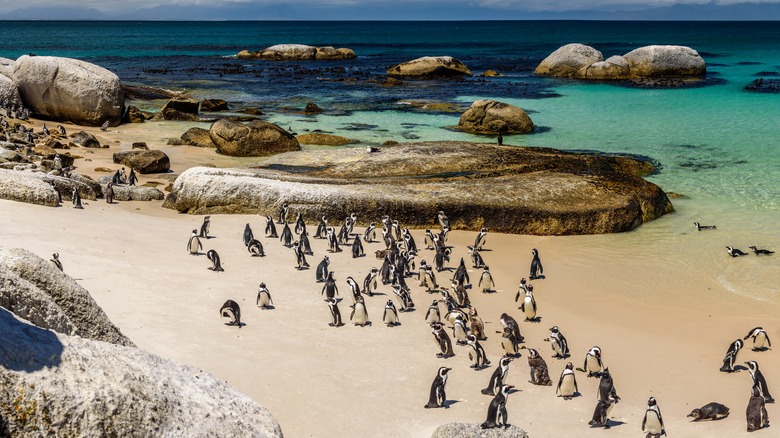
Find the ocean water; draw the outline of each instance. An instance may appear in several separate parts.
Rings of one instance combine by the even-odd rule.
[[[196,97],[224,98],[236,109],[252,106],[262,108],[268,120],[299,133],[316,130],[335,133],[376,145],[388,140],[495,140],[452,130],[462,111],[476,99],[493,98],[524,108],[539,128],[532,134],[505,137],[506,144],[636,155],[656,161],[660,171],[648,178],[666,190],[685,196],[673,201],[678,212],[611,241],[611,250],[628,254],[640,247],[664,257],[667,250],[679,252],[678,259],[712,264],[712,275],[719,276],[727,289],[762,299],[777,297],[780,268],[780,256],[746,270],[723,261],[724,245],[780,247],[780,95],[751,93],[743,88],[757,77],[780,78],[780,25],[776,22],[636,22],[534,21],[524,22],[0,22],[0,56],[14,58],[26,53],[74,57],[93,62],[115,71],[124,81],[187,91]],[[534,76],[533,69],[549,53],[570,41],[592,45],[607,57],[650,44],[680,44],[697,49],[708,64],[707,78],[694,86],[682,88],[644,88],[608,83],[591,83]],[[381,87],[384,71],[395,63],[425,55],[449,55],[459,58],[476,74],[492,68],[505,75],[499,78],[472,78],[461,81],[411,82],[399,87]],[[243,49],[255,50],[274,44],[290,42],[353,48],[359,57],[347,62],[287,62],[239,61],[231,56]],[[690,223],[718,223],[720,234],[705,243]],[[456,107],[451,113],[420,110],[419,102],[446,102]],[[326,109],[319,115],[302,115],[301,110],[309,100]],[[151,110],[161,103],[141,103]]]

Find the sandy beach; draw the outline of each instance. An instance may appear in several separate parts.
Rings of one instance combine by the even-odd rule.
[[[519,320],[526,347],[541,351],[555,384],[567,360],[581,368],[587,350],[598,344],[622,401],[611,411],[612,431],[588,428],[596,404],[598,380],[576,372],[581,396],[568,401],[556,396],[555,388],[528,384],[527,354],[511,363],[508,382],[517,388],[508,401],[509,420],[535,437],[572,436],[639,436],[648,397],[657,398],[670,437],[745,436],[745,413],[752,381],[747,370],[731,374],[718,372],[728,345],[754,327],[763,326],[773,340],[780,343],[780,315],[775,288],[780,275],[777,256],[730,259],[722,246],[751,238],[777,236],[770,223],[752,230],[729,229],[728,223],[711,232],[698,232],[690,225],[697,213],[693,200],[674,201],[679,210],[626,234],[554,237],[489,234],[483,255],[497,282],[496,294],[481,294],[476,286],[481,270],[470,268],[465,246],[472,244],[477,232],[451,231],[448,243],[454,247],[451,268],[464,256],[474,286],[469,297],[485,322],[488,339],[482,343],[492,364],[479,372],[469,368],[468,347],[455,346],[455,358],[438,359],[430,328],[424,321],[426,309],[434,298],[408,278],[417,310],[400,314],[401,326],[389,328],[382,324],[382,310],[393,289],[380,285],[381,295],[366,298],[372,327],[354,327],[348,320],[352,299],[345,279],[352,275],[360,284],[370,268],[382,265],[372,254],[383,244],[365,244],[367,256],[353,260],[349,250],[329,255],[324,240],[311,239],[315,255],[307,258],[313,268],[327,253],[339,288],[345,327],[329,328],[329,313],[312,270],[296,271],[294,253],[277,240],[262,237],[266,219],[256,215],[212,216],[211,239],[203,240],[204,256],[190,256],[185,249],[191,230],[200,227],[202,217],[161,209],[161,202],[121,202],[111,206],[102,200],[86,202],[84,210],[75,210],[67,203],[55,209],[0,200],[0,245],[25,248],[45,258],[58,251],[66,272],[87,288],[112,321],[141,348],[158,355],[202,368],[227,381],[272,411],[287,437],[330,437],[353,436],[425,437],[444,422],[483,422],[491,397],[480,394],[502,354],[499,317],[505,311]],[[190,147],[161,147],[163,137],[184,125],[162,124],[159,129],[128,125],[96,135],[112,147],[86,155],[83,149],[70,150],[93,161],[77,160],[78,171],[95,175],[96,166],[111,167],[109,154],[138,140],[169,153],[174,173],[204,162],[219,166],[248,164],[216,155],[213,150]],[[533,282],[541,322],[523,322],[514,297],[521,277],[528,277],[532,248],[539,248],[546,278]],[[737,361],[757,360],[772,390],[780,380],[780,362],[775,351],[752,352],[748,341]],[[447,386],[448,409],[423,409],[438,366],[453,367]],[[690,423],[687,413],[714,400],[731,408],[731,417],[717,422]],[[566,360],[553,359],[548,337],[551,326],[558,325],[569,342],[571,357]],[[241,304],[243,328],[226,326],[217,309],[228,298]],[[247,222],[265,247],[266,257],[252,259],[240,240]],[[265,282],[274,298],[275,310],[261,310],[254,305],[259,282]],[[210,248],[219,251],[225,272],[211,272],[204,252]],[[417,259],[432,262],[433,251],[422,250]],[[436,274],[440,284],[449,284],[450,271]],[[424,231],[412,230],[419,247],[423,248]],[[774,405],[767,405],[770,419],[779,413]],[[149,174],[140,181],[165,181]],[[306,217],[311,235],[317,223]],[[773,427],[756,435],[773,436]]]

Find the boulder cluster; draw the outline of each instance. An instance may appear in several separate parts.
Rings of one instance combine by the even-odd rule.
[[[330,46],[322,47],[317,47],[299,44],[279,44],[257,51],[243,50],[236,55],[237,59],[254,60],[273,60],[277,61],[296,60],[345,60],[354,59],[357,57],[353,50],[346,48],[335,48]]]

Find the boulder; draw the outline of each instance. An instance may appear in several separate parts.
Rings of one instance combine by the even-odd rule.
[[[16,151],[3,148],[0,148],[0,160],[8,161],[13,162],[27,162],[30,161]]]
[[[477,100],[461,115],[458,126],[462,130],[474,133],[531,133],[536,127],[526,113],[520,108],[501,102],[490,100]]]
[[[212,141],[220,153],[231,156],[264,156],[291,151],[300,150],[300,145],[293,135],[274,124],[258,120],[243,124],[226,119],[222,119],[212,124],[209,133]]]
[[[671,45],[651,45],[636,49],[623,56],[629,65],[632,77],[681,77],[702,76],[706,75],[706,66],[705,62],[698,52],[688,47]]]
[[[3,436],[154,437],[211,437],[215,436],[281,438],[283,434],[278,423],[266,409],[211,374],[134,348],[54,332],[36,327],[0,308],[0,333],[4,334],[0,348],[0,415],[4,423]]]
[[[483,76],[488,77],[500,77],[504,75],[502,74],[497,72],[497,71],[490,69],[483,73]]]
[[[135,142],[133,143],[132,144],[132,149],[145,150],[149,150],[148,145],[144,142]]]
[[[60,203],[56,192],[52,186],[46,182],[34,176],[33,172],[20,172],[12,170],[0,169],[0,199],[4,199],[28,203],[55,207]]]
[[[125,346],[135,345],[113,324],[87,291],[65,272],[61,271],[51,263],[24,249],[11,249],[0,247],[0,306],[20,317],[26,319],[38,327],[51,330],[68,335]],[[68,269],[66,260],[63,260],[64,270]]]
[[[199,112],[200,102],[195,99],[182,96],[176,96],[172,98],[162,107],[161,112],[165,112],[166,109],[172,109],[182,113],[189,114],[197,115]]]
[[[113,154],[113,162],[119,164],[126,166],[135,170],[142,174],[157,173],[164,173],[169,171],[170,167],[170,159],[165,153],[159,150],[145,150],[133,149],[135,150],[117,152]]]
[[[428,56],[419,58],[399,64],[389,68],[386,73],[390,76],[407,77],[413,78],[428,79],[467,76],[471,75],[470,70],[460,61],[449,56],[444,56],[432,57]]]
[[[305,107],[304,109],[304,113],[310,114],[315,113],[319,113],[323,111],[322,108],[321,108],[312,102],[308,102]]]
[[[171,108],[164,108],[159,114],[156,118],[162,118],[163,120],[176,121],[200,121],[199,117],[195,114],[187,113]]]
[[[317,51],[315,57],[316,60],[345,60],[354,59],[357,57],[352,49],[344,48],[336,48],[329,46],[317,48]]]
[[[99,66],[79,60],[66,58],[46,56],[32,56],[23,55],[15,62],[13,76],[24,104],[36,114],[52,120],[65,121],[91,126],[99,126],[108,120],[113,127],[119,124],[124,110],[124,94],[121,87],[121,83],[117,75]]]
[[[76,145],[88,148],[101,148],[100,142],[90,133],[84,131],[80,131],[72,137],[72,143]]]
[[[10,79],[13,79],[13,73],[15,66],[15,60],[11,59],[5,58],[0,57],[0,75],[4,76]]]
[[[240,52],[235,56],[239,59],[285,60],[343,60],[356,58],[355,52],[350,49],[342,48],[337,49],[329,46],[317,48],[312,46],[297,44],[280,44],[255,52],[244,50]]]
[[[8,102],[11,106],[15,105],[19,105],[22,101],[17,88],[12,79],[0,74],[0,102]]]
[[[162,88],[145,85],[134,85],[123,83],[122,88],[125,94],[126,99],[131,100],[152,100],[169,99],[178,95],[178,92]]]
[[[188,169],[178,177],[162,206],[191,214],[274,214],[284,201],[307,217],[343,217],[353,212],[364,218],[387,214],[410,227],[425,228],[433,226],[438,210],[447,211],[453,229],[477,230],[486,227],[497,232],[544,235],[590,234],[627,231],[674,210],[671,203],[659,187],[633,174],[635,160],[628,158],[578,154],[543,148],[501,147],[491,144],[447,141],[412,143],[382,148],[381,153],[368,153],[362,148],[321,149],[287,153],[268,157],[249,169],[217,169],[198,167]]]
[[[226,101],[221,99],[203,99],[200,104],[200,107],[202,111],[210,112],[214,112],[227,111],[230,109]]]
[[[318,133],[309,133],[296,136],[296,139],[302,144],[336,146],[341,146],[357,142],[358,141],[339,136],[330,134]]]
[[[604,61],[595,62],[586,68],[584,77],[588,79],[599,80],[604,80],[627,79],[630,75],[630,66],[624,57],[615,55]]]
[[[122,185],[115,185],[111,187],[114,189],[114,199],[118,201],[144,201],[163,200],[165,196],[159,189],[152,187]],[[104,176],[99,179],[99,181],[104,192],[108,184],[112,181],[112,176]]]
[[[134,106],[129,106],[125,114],[124,121],[127,123],[142,123],[147,119],[141,110]]]
[[[536,74],[543,75],[569,77],[580,77],[584,73],[584,69],[596,62],[604,61],[602,53],[589,46],[577,43],[572,43],[563,46],[553,52],[538,65],[535,70]]]
[[[204,129],[202,128],[194,127],[189,129],[184,133],[182,134],[181,139],[182,143],[187,145],[201,147],[205,147],[214,148],[215,146],[210,136],[209,130]]]
[[[83,190],[80,186],[78,189],[83,199],[94,199],[98,198],[103,197],[103,193],[101,187],[99,183],[88,176],[80,174],[75,172],[71,172],[68,179],[72,181],[80,183],[88,187],[90,191]]]
[[[528,438],[528,434],[517,426],[511,425],[505,428],[500,428],[482,429],[480,424],[473,423],[449,423],[439,427],[432,433],[432,438]]]
[[[397,79],[392,77],[388,77],[380,84],[387,87],[394,86],[398,86],[403,85],[403,82]]]
[[[103,195],[99,185],[95,188],[96,182],[90,179],[87,183],[87,177],[72,173],[67,178],[58,175],[48,174],[41,172],[25,172],[29,177],[39,179],[50,185],[56,186],[60,193],[64,202],[68,202],[71,198],[73,189],[76,189],[83,200],[94,200]],[[53,161],[51,164],[53,168]]]

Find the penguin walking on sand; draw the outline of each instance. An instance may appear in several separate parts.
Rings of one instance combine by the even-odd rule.
[[[243,242],[246,247],[248,247],[250,243],[254,240],[253,233],[249,223],[247,223],[245,227],[245,229],[243,233]]]
[[[420,281],[420,287],[425,287],[427,292],[435,292],[439,287],[437,283],[435,275],[431,266],[427,264],[425,260],[420,261],[420,268],[418,274],[418,278]]]
[[[371,324],[368,318],[368,315],[363,296],[358,296],[355,302],[351,307],[352,311],[350,315],[350,319],[355,326],[363,327]]]
[[[208,239],[209,238],[210,224],[210,216],[206,216],[203,218],[203,222],[200,228],[199,237],[202,238]]]
[[[608,417],[613,405],[612,400],[599,399],[593,413],[592,420],[588,424],[592,427],[602,427],[606,429],[610,429]]]
[[[458,345],[466,345],[468,341],[467,336],[468,336],[466,327],[464,322],[461,316],[457,315],[452,328],[453,332],[453,337]]]
[[[392,284],[394,294],[400,299],[401,303],[401,307],[398,311],[405,312],[412,311],[415,305],[414,304],[410,294],[408,288],[404,287],[399,284]]]
[[[757,361],[749,361],[744,363],[747,365],[752,378],[754,388],[758,386],[760,394],[764,399],[766,403],[774,403],[774,399],[769,392],[767,384],[765,379],[759,368]]]
[[[266,222],[265,233],[266,237],[273,238],[278,238],[278,234],[276,229],[275,224],[271,216],[266,216]]]
[[[477,339],[482,340],[486,340],[487,338],[485,335],[484,322],[478,314],[477,309],[473,307],[470,307],[466,309],[469,318],[470,326],[470,330],[472,334],[476,336]]]
[[[533,286],[529,285],[526,291],[525,297],[523,301],[520,306],[520,310],[524,313],[525,321],[529,321],[533,322],[537,320],[537,305],[535,299],[533,295]]]
[[[770,250],[764,249],[759,249],[755,246],[749,246],[749,248],[754,254],[758,256],[763,255],[770,255],[775,253],[776,252]]]
[[[750,330],[743,340],[747,340],[752,337],[753,343],[752,350],[757,352],[766,350],[771,346],[771,342],[765,330],[761,327],[757,327]]]
[[[452,346],[452,342],[442,323],[432,323],[431,326],[435,342],[439,351],[436,355],[439,358],[447,358],[455,355]]]
[[[554,358],[563,359],[569,356],[569,350],[566,338],[564,336],[559,330],[558,326],[555,326],[550,329],[550,334],[549,339],[552,348],[555,353]]]
[[[593,346],[587,353],[584,361],[583,368],[587,373],[587,377],[599,377],[603,367],[601,356],[601,349],[597,346]]]
[[[274,308],[272,298],[270,293],[265,283],[261,282],[259,285],[258,292],[256,300],[256,305],[262,309],[260,310],[272,309]]]
[[[338,302],[335,298],[329,297],[327,301],[331,317],[331,321],[328,326],[335,327],[340,327],[344,325],[342,321],[341,313],[338,308]]]
[[[106,190],[105,197],[107,203],[109,204],[113,204],[114,202],[115,195],[112,181],[107,184]]]
[[[445,388],[448,377],[448,373],[452,368],[440,367],[435,378],[434,379],[430,389],[429,402],[423,407],[428,408],[439,408],[443,407],[446,408],[446,393]]]
[[[528,286],[525,278],[524,277],[522,277],[514,300],[516,304],[519,301],[520,297],[525,297],[525,294],[528,290]]]
[[[315,278],[317,283],[325,282],[328,277],[328,267],[330,263],[329,257],[326,255],[323,259],[318,265],[315,272]]]
[[[310,242],[308,238],[308,234],[305,228],[304,228],[301,233],[300,232],[299,239],[300,245],[303,251],[306,255],[312,255],[314,254],[311,247]]]
[[[354,239],[352,245],[352,257],[355,258],[361,257],[365,256],[364,248],[363,247],[359,234],[354,234]]]
[[[469,358],[473,362],[470,367],[476,370],[480,370],[490,365],[490,362],[486,356],[485,350],[479,342],[476,336],[470,333],[467,337],[467,342],[468,346],[473,350],[469,352]]]
[[[73,187],[72,195],[72,199],[73,207],[77,209],[83,209],[83,207],[81,197],[77,189]]]
[[[283,204],[278,214],[278,219],[277,224],[286,224],[287,222],[286,218],[287,218],[289,207],[287,203],[283,203]]]
[[[437,248],[436,253],[434,257],[434,263],[437,271],[440,272],[444,270],[445,263],[448,263],[450,260],[450,256],[451,252],[450,248],[443,247],[445,248]]]
[[[493,291],[495,287],[495,284],[489,269],[489,266],[485,265],[483,268],[483,271],[481,275],[478,283],[478,287],[480,287],[483,293],[488,293]]]
[[[192,255],[197,255],[202,248],[202,244],[199,239],[197,234],[197,230],[192,230],[192,234],[189,240],[187,247],[188,252]]]
[[[338,288],[336,284],[334,277],[333,279],[334,271],[329,272],[326,281],[325,279],[325,284],[322,289],[321,295],[324,294],[328,300],[334,298],[338,293]]]
[[[500,359],[498,367],[494,370],[487,387],[481,390],[482,394],[494,396],[500,392],[500,389],[508,374],[509,369],[509,365],[514,358],[505,355]]]
[[[207,257],[212,263],[212,267],[207,268],[215,272],[221,272],[225,270],[221,266],[221,262],[219,254],[213,249],[210,249],[207,253]]]
[[[308,269],[309,265],[306,260],[304,251],[300,248],[300,243],[296,241],[293,244],[293,249],[296,256],[297,264],[296,270]]]
[[[533,258],[531,263],[529,280],[541,279],[545,278],[543,274],[543,267],[540,259],[538,250],[535,248],[532,250]]]
[[[727,251],[730,256],[734,258],[742,256],[749,255],[748,254],[736,248],[734,248],[730,246],[726,246]]]
[[[314,238],[319,239],[323,239],[326,237],[327,223],[328,222],[327,217],[323,215],[319,223],[315,232]]]
[[[363,284],[363,292],[369,296],[373,296],[373,294],[377,289],[378,285],[377,282],[377,278],[379,274],[379,270],[373,266],[364,279]]]
[[[433,300],[432,304],[429,307],[426,313],[425,320],[427,324],[437,323],[441,322],[441,318],[440,311],[438,305],[439,300]]]
[[[654,397],[650,397],[648,404],[642,423],[642,431],[646,433],[646,438],[658,438],[666,433],[661,413],[656,400]]]
[[[398,317],[398,313],[396,308],[392,301],[393,300],[388,300],[385,306],[383,316],[383,323],[389,327],[393,327],[400,324],[399,318]]]
[[[265,257],[264,250],[262,243],[258,239],[253,239],[250,243],[247,248],[252,257]]]
[[[467,247],[469,256],[470,256],[473,268],[478,268],[476,269],[484,268],[485,264],[484,260],[481,255],[479,250],[475,249],[472,245]]]
[[[743,340],[738,339],[733,342],[730,345],[723,360],[723,364],[719,371],[731,373],[735,371],[734,366],[738,354],[740,350],[744,344]]]
[[[503,427],[505,428],[509,426],[506,405],[509,393],[515,387],[511,385],[502,385],[498,394],[493,399],[489,405],[487,415],[486,421],[479,426],[484,429]]]
[[[459,265],[455,272],[453,276],[453,281],[456,281],[459,285],[463,285],[470,284],[470,278],[463,258],[461,258]]]
[[[609,367],[606,367],[601,374],[601,378],[599,383],[598,394],[600,399],[605,400],[609,400],[614,403],[618,403],[620,401],[620,397],[617,394],[614,385],[613,379],[609,371]]]
[[[235,301],[231,300],[227,300],[220,309],[220,316],[223,317],[229,318],[229,322],[226,323],[226,325],[242,327],[241,320],[241,314],[239,305]]]
[[[570,362],[565,365],[564,369],[562,372],[555,392],[560,395],[565,400],[569,400],[579,393],[575,375],[572,363]]]
[[[694,422],[702,420],[717,420],[729,417],[730,409],[724,405],[715,402],[711,402],[700,408],[693,409],[691,413],[686,417],[692,417]]]
[[[751,396],[746,410],[747,430],[749,433],[769,426],[768,414],[765,405],[765,399],[760,393],[759,387],[753,386],[751,392]]]
[[[280,240],[285,247],[290,247],[292,246],[293,238],[292,232],[290,228],[288,223],[285,223],[283,229],[281,236],[280,235]]]
[[[473,247],[476,251],[478,251],[482,250],[486,241],[487,232],[487,228],[481,228],[481,229],[476,238]]]
[[[535,385],[547,386],[551,386],[552,382],[550,378],[548,368],[546,363],[536,349],[528,349],[528,363],[530,371],[530,378],[529,382]]]
[[[306,225],[304,220],[303,220],[301,212],[297,212],[294,230],[296,234],[300,234],[305,231],[306,231]]]
[[[50,261],[57,269],[64,272],[62,263],[59,259],[59,255],[58,253],[54,253],[51,258]]]

